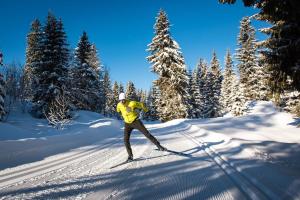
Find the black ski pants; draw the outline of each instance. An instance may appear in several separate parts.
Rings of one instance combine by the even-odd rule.
[[[156,138],[152,135],[149,132],[145,127],[143,123],[142,123],[140,119],[138,119],[133,122],[129,124],[127,123],[125,123],[124,134],[124,141],[127,152],[129,156],[129,157],[133,157],[132,151],[130,143],[130,138],[131,132],[135,129],[139,130],[141,132],[154,144],[158,147],[160,147],[160,144]]]

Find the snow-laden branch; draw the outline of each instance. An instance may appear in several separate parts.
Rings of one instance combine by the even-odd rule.
[[[70,122],[69,109],[69,102],[66,96],[62,95],[60,95],[54,99],[50,104],[47,112],[44,110],[43,112],[47,119],[49,123],[58,129],[63,129],[64,126]]]

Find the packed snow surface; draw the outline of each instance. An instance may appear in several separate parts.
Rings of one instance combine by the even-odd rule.
[[[145,123],[150,132],[166,147],[171,151],[158,151],[139,131],[132,131],[131,140],[135,161],[113,168],[112,167],[126,160],[127,154],[123,142],[123,122],[105,117],[95,113],[84,111],[78,112],[76,118],[62,130],[56,130],[49,126],[45,120],[32,118],[28,115],[17,112],[11,114],[7,122],[0,124],[0,199],[142,199],[300,199],[300,129],[296,127],[296,120],[290,114],[278,111],[271,102],[252,102],[248,115],[237,117],[228,116],[219,118],[190,120],[186,119],[179,119],[163,123],[155,122]]]

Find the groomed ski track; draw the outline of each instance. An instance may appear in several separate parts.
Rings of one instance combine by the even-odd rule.
[[[244,174],[216,151],[196,135],[203,130],[184,121],[164,126],[149,125],[150,132],[159,139],[161,143],[169,149],[184,153],[184,155],[178,155],[167,152],[155,151],[156,147],[152,144],[140,133],[136,131],[132,132],[131,141],[134,157],[138,160],[112,169],[109,168],[127,159],[127,154],[123,144],[123,136],[122,129],[116,129],[116,133],[93,144],[71,150],[71,151],[52,156],[40,161],[0,171],[0,199],[89,199],[93,200],[104,199],[211,199],[277,199],[277,196],[250,177]],[[101,132],[101,128],[96,131]]]

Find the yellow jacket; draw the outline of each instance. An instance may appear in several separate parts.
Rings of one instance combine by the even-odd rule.
[[[148,110],[148,109],[143,103],[135,101],[126,100],[124,104],[121,102],[120,101],[117,105],[117,112],[119,113],[121,112],[123,118],[125,122],[125,123],[129,123],[129,124],[136,120],[138,118],[138,114],[135,109],[141,109],[145,112],[149,111]]]

